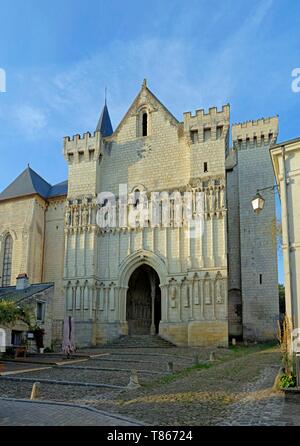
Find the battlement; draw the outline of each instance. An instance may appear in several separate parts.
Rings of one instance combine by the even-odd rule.
[[[196,110],[195,115],[190,112],[184,113],[184,132],[190,143],[202,143],[209,140],[213,141],[219,139],[226,139],[228,134],[230,123],[230,106],[229,104],[223,105],[221,110],[218,110],[217,107],[211,107],[206,113],[204,109]]]
[[[187,112],[183,113],[184,117],[184,121],[191,119],[198,118],[202,118],[209,117],[212,119],[223,119],[227,117],[228,121],[229,120],[230,114],[230,104],[225,104],[227,105],[223,105],[221,110],[218,110],[217,107],[213,107],[209,108],[208,112],[206,114],[204,109],[200,109],[196,110],[195,114],[193,116],[191,112]]]
[[[273,117],[263,118],[255,120],[247,121],[242,123],[234,124],[232,127],[232,138],[234,147],[242,149],[247,147],[249,145],[256,145],[275,144],[278,134],[278,116]]]
[[[85,161],[93,161],[94,159],[98,159],[101,151],[101,147],[102,139],[100,131],[96,131],[92,134],[89,132],[84,133],[83,135],[77,134],[72,137],[64,137],[64,156],[66,160],[70,163]]]

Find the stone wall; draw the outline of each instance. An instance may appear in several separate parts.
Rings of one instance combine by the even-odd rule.
[[[228,333],[227,312],[227,255],[225,194],[226,190],[225,167],[225,154],[228,144],[229,106],[224,106],[221,111],[211,108],[207,114],[199,110],[194,118],[191,114],[185,114],[183,123],[179,123],[152,94],[144,85],[139,95],[112,136],[101,140],[97,134],[65,139],[65,157],[69,164],[70,184],[65,222],[66,246],[64,281],[67,313],[74,316],[78,326],[78,339],[81,344],[105,342],[126,332],[126,293],[130,275],[138,265],[145,263],[153,267],[159,275],[162,289],[162,317],[160,334],[175,343],[182,345],[227,344]],[[129,194],[137,189],[145,192],[150,200],[151,193],[163,191],[195,194],[200,191],[204,197],[204,232],[202,236],[189,238],[187,224],[182,219],[182,227],[165,227],[161,223],[156,227],[132,228],[127,224],[119,228],[101,229],[96,225],[97,207],[95,193],[107,191],[114,193],[118,199],[120,184],[126,185]],[[148,136],[141,136],[140,115],[146,112],[148,117]],[[199,139],[191,138],[197,129]],[[209,131],[209,135],[201,137],[200,133]],[[96,154],[94,159],[88,152]],[[209,320],[213,322],[209,330]],[[208,171],[204,172],[205,162]]]
[[[64,248],[65,250],[64,229],[65,197],[60,197],[49,200],[45,215],[45,221],[46,229],[45,233],[44,250],[43,277],[43,282],[54,282],[55,284],[53,302],[53,318],[56,320],[63,320],[65,308],[64,301],[63,281],[64,263]]]
[[[42,278],[44,225],[45,202],[39,196],[31,196],[1,202],[0,207],[0,276],[2,276],[5,237],[8,233],[12,236],[13,240],[12,271],[11,283],[13,286],[16,282],[16,277],[20,274],[26,272],[31,283],[40,283]]]
[[[258,189],[274,186],[274,175],[269,153],[270,145],[276,141],[278,130],[278,118],[275,117],[233,125],[232,131],[233,145],[237,153],[240,215],[240,245],[243,318],[243,335],[245,339],[263,340],[276,338],[276,329],[279,310],[277,258],[276,229],[275,196],[271,191],[261,192],[265,199],[265,208],[259,215],[253,212],[251,201]]]

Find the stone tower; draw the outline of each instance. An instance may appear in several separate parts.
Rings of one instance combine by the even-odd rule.
[[[276,335],[276,323],[279,313],[276,240],[276,217],[274,193],[268,190],[262,192],[266,198],[264,210],[259,214],[255,214],[252,209],[251,202],[258,189],[268,188],[274,184],[274,175],[269,150],[271,145],[275,143],[278,135],[278,116],[232,125],[232,137],[233,147],[227,157],[228,213],[228,247],[229,269],[229,334],[234,337],[241,336],[245,339],[256,340],[274,339]]]
[[[123,334],[157,334],[179,345],[228,345],[226,208],[225,204],[226,180],[225,160],[229,138],[229,105],[223,106],[222,111],[212,107],[207,113],[199,109],[195,115],[185,112],[183,121],[179,122],[154,95],[144,82],[140,91],[116,130],[113,133],[106,104],[94,134],[77,135],[64,141],[64,152],[69,168],[69,183],[65,221],[65,257],[64,280],[67,315],[73,315],[76,321],[78,345],[105,343]],[[138,206],[135,196],[146,197],[150,212],[153,207],[153,194],[159,194],[161,201],[159,209],[160,221],[154,225],[149,212],[147,219],[148,225],[132,227],[127,220],[115,226],[98,227],[95,214],[108,204],[96,202],[96,195],[106,191],[115,196],[116,219],[119,223],[120,201],[120,184],[128,190],[129,199],[126,206],[131,213]],[[175,223],[174,203],[163,210],[162,200],[176,194],[182,196],[190,193],[193,216],[196,212],[196,193],[202,194],[204,205],[202,215],[204,231],[197,237],[189,237],[190,228],[184,213],[180,213],[179,224]],[[167,215],[171,225],[163,224]]]

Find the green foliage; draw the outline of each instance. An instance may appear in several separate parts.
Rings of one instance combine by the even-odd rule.
[[[293,358],[291,353],[292,349],[291,343],[292,337],[291,332],[292,334],[292,325],[289,317],[285,314],[284,320],[282,324],[277,320],[278,327],[277,332],[277,337],[280,344],[280,350],[282,354],[282,361],[285,372],[287,376],[292,376],[293,370]]]
[[[279,303],[280,313],[285,313],[285,286],[283,284],[279,284]]]
[[[213,366],[211,365],[213,364],[205,363],[201,363],[203,364],[199,364],[189,367],[188,367],[182,370],[165,376],[157,381],[150,383],[146,384],[145,386],[150,388],[154,387],[158,384],[167,384],[175,381],[188,375],[192,372],[196,370],[204,369],[208,369]]]
[[[0,300],[0,324],[6,326],[12,326],[19,320],[20,320],[30,325],[30,314],[28,308],[17,305],[14,301],[6,301]]]
[[[234,346],[232,345],[229,346],[229,350],[236,354],[236,356],[253,353],[263,350],[272,348],[277,345],[277,343],[273,341],[268,341],[270,342],[260,342],[262,343],[244,345],[240,344]]]
[[[296,385],[296,377],[292,375],[289,375],[285,374],[281,376],[279,383],[280,388],[285,389],[283,388],[295,387]]]

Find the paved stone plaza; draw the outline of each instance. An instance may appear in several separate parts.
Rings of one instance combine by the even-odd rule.
[[[140,423],[121,417],[113,416],[104,412],[82,407],[70,406],[59,404],[35,403],[23,401],[17,401],[0,399],[0,426],[62,426],[133,426],[140,425]]]
[[[101,425],[121,425],[114,417],[126,417],[120,423],[131,423],[126,419],[139,420],[132,422],[156,425],[266,425],[300,425],[300,409],[296,403],[287,403],[282,392],[274,392],[272,388],[280,366],[280,354],[277,347],[255,346],[243,347],[214,349],[215,361],[209,361],[212,349],[158,348],[108,348],[85,350],[85,359],[75,358],[69,363],[61,357],[43,356],[44,365],[31,363],[36,359],[29,357],[30,365],[22,363],[6,363],[6,370],[0,379],[0,425],[50,425],[72,424]],[[39,402],[28,402],[33,382],[41,382]],[[133,390],[127,388],[132,371],[136,369],[141,387]],[[105,412],[101,414],[71,405],[87,406]],[[169,362],[173,363],[173,374],[168,372]],[[70,404],[66,406],[48,404],[48,402]],[[49,358],[53,362],[52,366],[48,364]],[[194,366],[197,355],[198,366]],[[40,370],[32,370],[35,366]],[[58,366],[53,363],[63,364]]]

